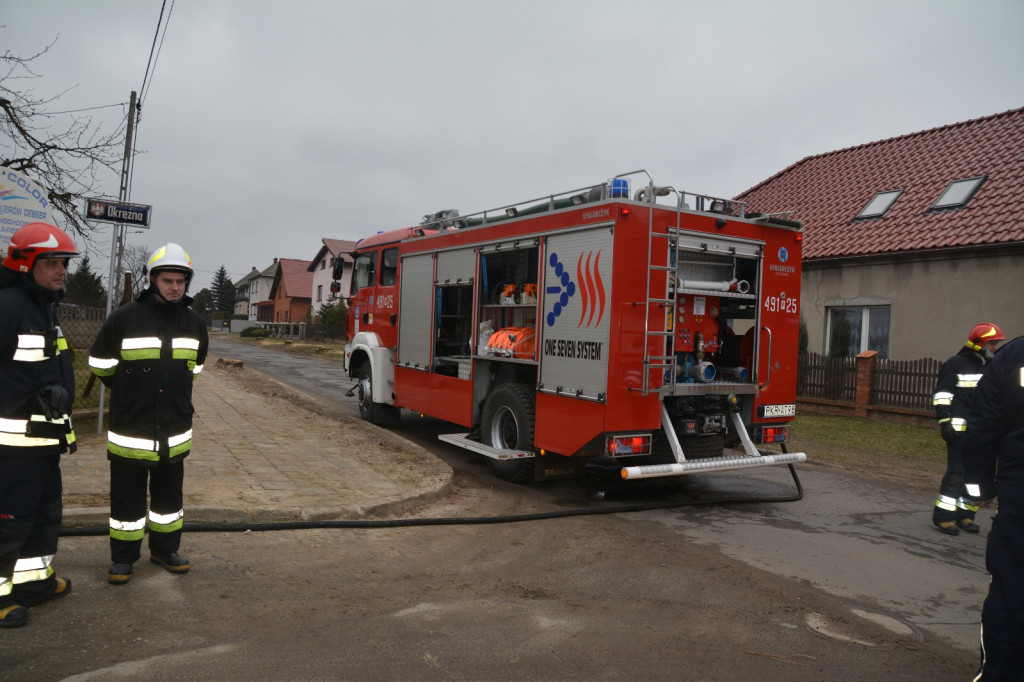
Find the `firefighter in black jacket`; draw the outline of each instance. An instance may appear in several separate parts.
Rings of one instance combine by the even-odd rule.
[[[986,564],[992,579],[982,613],[982,671],[976,680],[1020,680],[1024,674],[1024,335],[1006,344],[992,360],[978,386],[968,418],[969,426],[962,448],[966,495],[976,503],[998,497],[998,507],[987,542]]]
[[[986,362],[991,359],[998,345],[1005,337],[999,327],[990,323],[982,323],[974,326],[964,347],[941,366],[933,399],[942,437],[947,446],[947,466],[933,510],[933,522],[942,533],[957,536],[961,529],[971,533],[978,533],[980,529],[974,520],[978,507],[964,498],[963,489],[964,480],[961,453],[962,442],[967,428],[967,416],[975,388],[982,375]]]
[[[75,439],[70,416],[75,387],[70,353],[53,311],[62,289],[69,258],[79,254],[69,235],[50,223],[29,223],[20,228],[13,236],[0,270],[0,627],[7,628],[27,624],[28,608],[69,593],[71,581],[55,575],[52,563],[56,553],[62,513],[61,453],[75,451]]]
[[[204,321],[188,307],[192,299],[185,295],[193,273],[191,259],[181,246],[171,243],[157,249],[147,263],[149,287],[133,302],[115,311],[105,322],[91,349],[89,364],[95,374],[112,390],[107,445],[111,476],[111,514],[109,531],[112,563],[107,580],[114,584],[127,584],[141,552],[142,539],[148,527],[150,559],[172,573],[183,574],[191,568],[187,559],[178,554],[183,518],[183,460],[190,452],[192,440],[192,389],[195,376],[200,373],[207,354],[208,337]],[[150,497],[147,515],[147,478]]]

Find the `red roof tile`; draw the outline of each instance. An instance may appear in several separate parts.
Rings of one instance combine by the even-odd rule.
[[[272,289],[272,298],[275,294],[279,282],[283,282],[286,295],[291,298],[303,298],[310,299],[312,295],[312,288],[313,274],[308,271],[309,261],[285,258],[280,258],[279,263],[281,275],[280,280],[276,278]]]
[[[747,212],[775,213],[792,210],[792,218],[804,222],[804,259],[827,258],[983,246],[1024,242],[1024,108],[986,117],[806,158],[735,197],[746,202]],[[985,181],[963,209],[928,211],[950,182],[985,175]],[[903,193],[882,217],[856,221],[855,217],[879,191],[904,189]]]

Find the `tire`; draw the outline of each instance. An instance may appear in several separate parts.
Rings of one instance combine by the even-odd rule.
[[[372,374],[368,363],[364,363],[360,367],[357,373],[358,384],[356,394],[358,399],[359,411],[361,419],[375,424],[376,413],[375,406],[372,400]]]
[[[535,405],[533,392],[524,384],[516,383],[507,383],[497,387],[487,399],[482,420],[482,437],[485,444],[497,448],[511,450],[533,450],[535,415]],[[534,469],[534,458],[527,458],[503,460],[488,458],[488,463],[494,474],[501,479],[514,482],[525,482],[533,479]]]
[[[382,403],[374,403],[372,397],[372,373],[368,362],[364,362],[359,368],[357,372],[358,383],[356,393],[358,399],[360,418],[373,424],[382,425],[395,424],[400,421],[398,408]]]

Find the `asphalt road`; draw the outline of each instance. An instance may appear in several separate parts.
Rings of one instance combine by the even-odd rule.
[[[979,535],[944,536],[931,527],[930,518],[935,492],[931,489],[907,489],[904,485],[820,465],[808,464],[795,467],[806,492],[800,503],[709,505],[696,514],[690,509],[649,511],[631,517],[660,523],[682,537],[781,577],[802,581],[850,602],[861,616],[889,623],[894,629],[911,628],[917,637],[937,638],[965,651],[977,651],[979,613],[989,582],[983,558],[992,512],[981,509],[978,520],[983,529]],[[513,488],[517,493],[557,506],[561,501],[603,498],[603,502],[660,504],[713,498],[717,496],[778,497],[794,494],[794,485],[787,467],[770,468],[659,480],[648,485],[610,481],[565,482]],[[343,396],[353,382],[343,376],[341,364],[248,346],[213,337],[213,352],[243,360],[246,366],[341,409],[357,415],[355,400]],[[408,414],[394,430],[440,456],[457,470],[473,463],[474,455],[435,440],[448,427],[439,421],[414,419]]]
[[[479,456],[436,441],[447,425],[407,414],[393,431],[428,448],[453,468],[456,480],[451,494],[405,515],[424,523],[408,528],[189,533],[183,542],[193,570],[181,577],[141,560],[129,586],[107,585],[108,547],[103,537],[61,538],[60,573],[74,578],[74,591],[56,602],[33,608],[29,626],[0,632],[0,680],[342,679],[347,680],[807,680],[968,680],[977,662],[977,619],[988,580],[981,566],[988,518],[981,535],[948,538],[928,525],[932,493],[807,463],[796,468],[807,493],[797,501],[778,501],[795,495],[795,484],[787,467],[631,482],[602,477],[519,486],[493,478]],[[338,364],[213,339],[214,353],[235,359],[339,410],[356,410]],[[548,511],[580,512],[584,515],[525,522],[520,515]],[[497,516],[499,523],[436,525],[431,520]],[[590,514],[643,505],[643,511]]]

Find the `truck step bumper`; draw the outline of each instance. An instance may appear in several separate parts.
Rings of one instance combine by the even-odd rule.
[[[622,478],[628,480],[681,475],[783,464],[806,462],[806,453],[798,453],[788,453],[768,454],[757,456],[727,457],[691,460],[679,463],[628,467],[624,467],[621,471]]]

